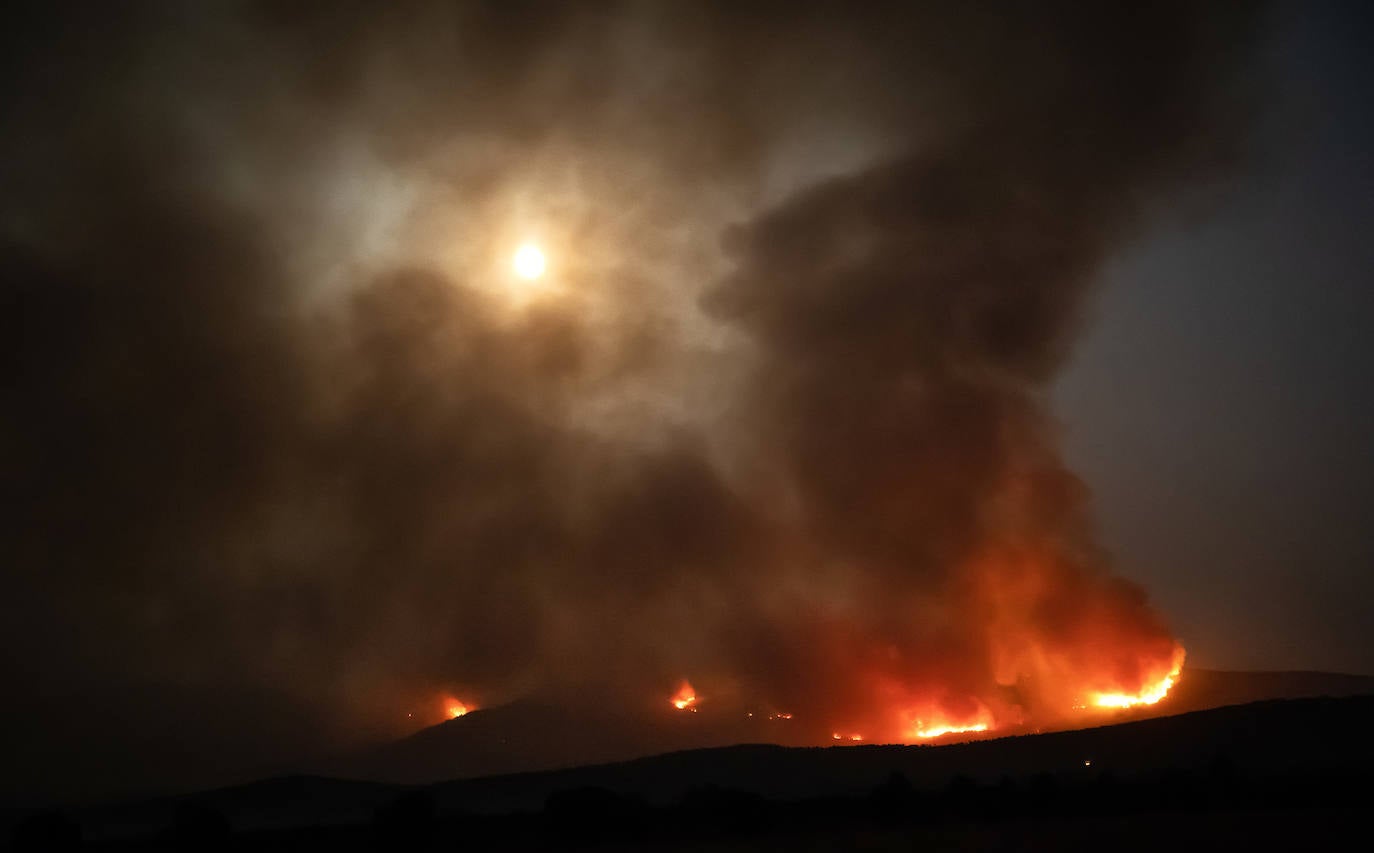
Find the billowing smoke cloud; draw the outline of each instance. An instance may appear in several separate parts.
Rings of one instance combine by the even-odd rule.
[[[1171,188],[1211,178],[1236,140],[1233,75],[1252,21],[1185,2],[1121,11],[1049,3],[953,9],[947,4],[388,4],[385,8],[175,3],[16,12],[7,29],[0,205],[3,516],[5,683],[22,696],[12,728],[94,703],[157,716],[165,702],[124,700],[134,683],[213,693],[233,709],[296,707],[311,729],[364,732],[450,690],[487,704],[542,691],[598,690],[659,704],[686,674],[703,693],[797,713],[889,738],[931,715],[1007,725],[1064,718],[1087,691],[1138,691],[1173,666],[1176,643],[1137,587],[1110,574],[1092,539],[1083,488],[1060,460],[1045,390],[1070,348],[1098,267]],[[522,239],[538,240],[551,258],[546,282],[516,283],[508,259]]]

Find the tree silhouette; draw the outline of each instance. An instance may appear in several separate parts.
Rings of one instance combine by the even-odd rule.
[[[554,835],[568,840],[583,841],[634,836],[647,826],[647,806],[640,800],[602,787],[585,787],[554,792],[547,798],[544,811],[546,826]]]
[[[437,807],[434,797],[427,791],[413,790],[404,793],[391,802],[380,807],[373,816],[374,837],[380,849],[417,849],[426,845],[433,839],[436,821]]]
[[[13,828],[11,838],[11,849],[18,851],[63,851],[79,849],[83,840],[80,827],[76,822],[60,811],[42,811],[24,818]]]

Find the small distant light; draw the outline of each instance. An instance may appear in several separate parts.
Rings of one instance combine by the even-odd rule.
[[[1091,766],[1092,761],[1088,760],[1084,760],[1084,766]]]

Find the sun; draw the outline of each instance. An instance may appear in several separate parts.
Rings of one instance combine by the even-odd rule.
[[[546,267],[546,259],[541,249],[532,243],[525,243],[518,248],[513,257],[513,267],[516,275],[527,280],[534,280],[539,278],[544,274]]]

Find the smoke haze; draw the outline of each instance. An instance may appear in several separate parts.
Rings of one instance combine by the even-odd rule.
[[[1046,388],[1072,347],[1098,268],[1177,187],[1212,181],[1231,158],[1243,115],[1234,85],[1254,16],[1181,2],[1108,10],[1073,4],[663,4],[107,4],[10,12],[0,147],[0,328],[4,682],[16,697],[6,738],[38,718],[73,731],[96,706],[126,732],[140,719],[179,720],[192,753],[222,735],[183,721],[192,708],[291,721],[276,739],[303,748],[406,728],[405,714],[450,694],[487,705],[535,694],[587,694],[661,705],[686,676],[703,697],[823,718],[835,726],[897,740],[920,718],[1013,725],[1064,721],[1085,691],[1138,690],[1168,674],[1179,650],[1163,619],[1094,545],[1086,490],[1061,461]],[[528,239],[549,255],[546,280],[517,283],[508,259]],[[52,774],[46,745],[27,743],[16,752]]]

